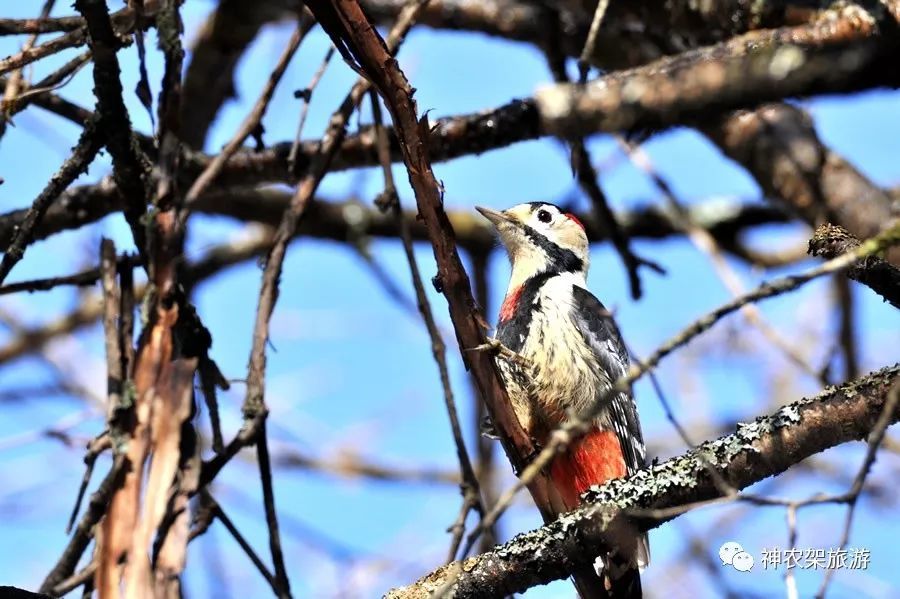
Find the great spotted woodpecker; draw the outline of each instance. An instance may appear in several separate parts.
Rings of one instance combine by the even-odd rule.
[[[587,236],[581,221],[554,205],[540,202],[520,204],[502,212],[478,206],[477,210],[493,224],[508,253],[513,270],[496,329],[499,342],[526,359],[518,362],[498,357],[497,361],[520,424],[540,446],[550,434],[572,415],[601,399],[610,386],[628,370],[629,360],[617,326],[601,302],[585,287],[589,261]],[[558,497],[551,512],[567,511],[579,506],[581,494],[591,486],[632,474],[645,465],[645,448],[635,402],[630,394],[618,393],[603,403],[590,431],[554,459],[548,471]],[[576,585],[583,596],[641,596],[638,568],[649,563],[649,549],[645,534],[635,540],[633,555],[599,556],[607,569],[599,573],[605,588],[599,593],[586,590],[583,578],[576,576]],[[613,564],[619,565],[612,575]]]

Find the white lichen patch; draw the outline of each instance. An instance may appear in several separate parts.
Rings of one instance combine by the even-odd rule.
[[[775,52],[769,65],[769,74],[774,78],[779,80],[787,78],[790,74],[801,67],[805,63],[806,59],[804,52],[799,48],[795,46],[783,46]]]

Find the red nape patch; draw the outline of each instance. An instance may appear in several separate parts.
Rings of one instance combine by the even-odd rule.
[[[567,217],[578,225],[583,229],[585,229],[584,225],[583,224],[574,214],[570,213],[566,213],[565,216]]]
[[[580,495],[593,485],[601,484],[611,479],[625,476],[626,470],[624,458],[618,438],[613,431],[594,430],[577,441],[565,452],[557,456],[551,464],[550,475],[567,509],[573,509],[579,505]]]
[[[521,286],[508,293],[502,304],[499,316],[499,320],[502,322],[509,320],[514,316],[523,288]]]

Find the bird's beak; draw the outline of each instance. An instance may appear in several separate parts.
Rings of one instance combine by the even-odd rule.
[[[496,227],[509,223],[510,224],[516,224],[518,221],[512,216],[506,212],[502,211],[497,211],[486,207],[476,206],[476,210],[491,222]]]

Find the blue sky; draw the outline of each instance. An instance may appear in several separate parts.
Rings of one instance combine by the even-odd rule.
[[[374,461],[401,466],[455,468],[455,456],[427,335],[418,317],[391,301],[358,254],[336,242],[301,240],[290,247],[273,324],[267,384],[273,454],[295,449],[326,458],[353,451]],[[460,498],[455,487],[382,483],[281,469],[275,481],[291,583],[298,597],[373,596],[424,573],[443,561]],[[83,419],[71,432],[87,438],[103,428],[98,403],[58,394],[5,404],[0,426],[0,458],[4,483],[0,493],[0,583],[35,588],[67,542],[63,528],[82,474],[82,452],[28,432]],[[736,314],[661,366],[659,378],[685,424],[727,427],[818,389],[815,382],[791,366]],[[399,61],[416,88],[419,109],[438,116],[476,111],[529,95],[550,79],[542,57],[533,48],[467,33],[414,30],[401,52]],[[589,286],[616,314],[626,340],[638,355],[645,355],[693,319],[731,297],[711,270],[708,259],[684,240],[633,243],[637,252],[669,268],[666,277],[644,272],[645,298],[633,302],[617,255],[606,245],[594,248]],[[501,207],[532,200],[566,201],[588,208],[570,174],[565,148],[555,140],[540,140],[435,166],[448,208]],[[722,591],[698,565],[684,561],[684,540],[689,531],[698,537],[712,560],[723,541],[736,540],[758,559],[762,548],[787,545],[784,511],[726,505],[693,513],[650,533],[654,562],[646,576],[645,589],[676,597],[719,596]],[[900,184],[900,95],[876,92],[807,103],[822,139],[880,185]],[[26,207],[66,156],[79,131],[71,124],[34,108],[20,114],[0,142],[1,210]],[[657,136],[644,147],[683,202],[723,197],[760,201],[754,180],[698,134],[680,128]],[[253,261],[233,268],[197,289],[196,304],[214,339],[212,354],[228,378],[244,378],[260,275]],[[829,596],[896,596],[892,547],[900,526],[891,508],[863,498],[850,544],[872,550],[868,571],[840,571]],[[191,597],[263,595],[268,587],[224,530],[217,525],[191,546],[186,586]],[[822,365],[834,341],[837,321],[829,281],[819,281],[794,294],[761,304],[763,314],[788,339],[806,349],[813,364]],[[9,280],[68,273],[95,262],[100,235],[112,237],[123,250],[132,243],[120,214],[82,230],[60,234],[30,249]],[[266,27],[237,70],[237,99],[225,105],[206,147],[214,152],[228,140],[248,110],[291,32],[289,23]],[[268,562],[260,496],[251,452],[224,470],[213,491],[242,532]],[[290,66],[264,121],[268,144],[293,138],[299,107],[290,92],[307,84],[329,45],[318,30],[308,37]],[[862,367],[866,371],[897,360],[898,315],[865,288],[855,288]],[[50,357],[99,397],[104,394],[103,344],[96,326],[51,345]],[[617,210],[663,200],[646,176],[619,158],[600,180]],[[28,324],[46,322],[77,304],[79,292],[63,289],[48,293],[2,298],[2,311]],[[304,136],[316,137],[356,76],[336,58],[315,93]],[[827,548],[837,544],[843,509],[822,507],[800,512],[798,547]],[[382,189],[379,169],[329,175],[321,185],[322,198],[371,200]],[[187,251],[194,258],[213,245],[246,234],[246,227],[226,219],[194,216]],[[795,497],[844,489],[848,483],[795,470],[754,490]],[[737,590],[769,595],[784,593],[782,575],[757,569],[747,574],[716,566],[720,579]],[[0,392],[51,379],[52,369],[35,358],[0,366]],[[648,384],[640,382],[636,388],[647,440],[671,439],[674,434]],[[397,242],[372,241],[369,252],[411,298],[408,268]],[[149,133],[150,121],[132,93],[137,73],[134,47],[120,53],[127,99],[135,127]],[[470,388],[451,335],[446,335],[454,388],[465,424],[472,422]],[[802,226],[767,227],[750,237],[756,247],[779,247],[802,242],[809,233]],[[523,497],[501,523],[506,536],[540,524],[530,502]],[[243,386],[238,384],[221,398],[227,437],[239,427]],[[863,456],[862,443],[824,453],[823,459],[852,474]],[[85,106],[93,104],[90,70],[85,68],[60,94]],[[504,255],[495,252],[490,264],[493,311],[502,299],[508,268]],[[619,154],[614,141],[600,136],[590,141],[595,163],[604,164]],[[900,462],[885,452],[875,465],[872,480],[891,483]],[[213,6],[211,2],[187,2],[183,13],[190,33]],[[747,287],[793,268],[759,273],[730,260]],[[571,597],[571,585],[562,581],[527,593],[529,597]],[[163,67],[150,34],[148,67],[155,94]],[[803,571],[798,577],[802,595],[812,594],[822,574]],[[432,292],[431,302],[445,332],[451,330],[444,299]],[[108,156],[100,158],[81,181],[92,182],[110,172]],[[416,247],[425,277],[435,272],[430,247]],[[73,55],[69,52],[35,66],[35,80]],[[414,204],[402,167],[394,167],[404,205]],[[5,9],[8,16],[33,16],[39,8],[22,3]],[[15,53],[22,39],[0,37],[0,55]],[[199,427],[208,432],[206,409],[200,408]],[[0,327],[0,346],[11,337],[10,330]],[[512,479],[501,456],[505,485]]]

